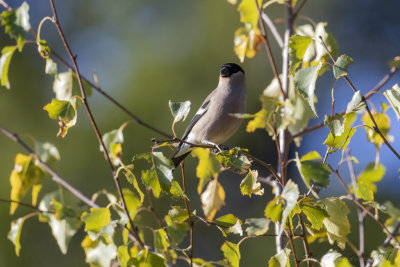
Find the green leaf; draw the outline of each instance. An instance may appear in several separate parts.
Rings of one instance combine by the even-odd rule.
[[[294,208],[297,202],[299,195],[298,185],[291,180],[289,180],[283,189],[281,196],[285,201],[285,204],[282,213],[282,215],[280,227],[278,235],[281,235],[286,224],[286,220],[288,217],[290,213]]]
[[[76,99],[74,98],[69,101],[65,101],[56,99],[52,99],[51,103],[47,104],[43,109],[47,111],[50,118],[54,119],[59,121],[59,131],[56,137],[65,137],[68,131],[68,129],[76,124],[77,117],[76,104]]]
[[[167,228],[166,228],[168,235],[171,239],[171,242],[176,245],[177,245],[185,238],[189,228],[188,224],[185,222],[188,218],[187,211],[179,207],[173,207],[164,218],[165,223],[167,224]]]
[[[39,209],[43,211],[40,220],[48,223],[52,230],[52,233],[57,242],[60,249],[63,254],[67,254],[68,245],[70,241],[80,228],[82,223],[79,219],[80,213],[81,215],[81,210],[78,206],[78,200],[63,192],[61,197],[60,191],[55,191],[46,194],[42,199],[39,205]],[[72,204],[70,205],[65,204],[68,196],[68,202]],[[64,204],[60,204],[62,199]]]
[[[85,231],[88,231],[99,232],[106,226],[111,223],[111,214],[109,209],[107,208],[91,208],[89,213],[85,212],[83,213],[81,218],[82,220],[85,224]]]
[[[178,206],[173,206],[171,210],[168,211],[168,215],[171,219],[172,221],[176,222],[181,223],[187,220],[188,219],[188,215],[186,210]]]
[[[300,202],[300,207],[301,211],[305,214],[308,220],[311,224],[311,227],[316,230],[320,230],[323,225],[323,222],[325,218],[329,217],[328,213],[323,209],[314,203],[309,201],[304,201]]]
[[[136,214],[137,209],[141,206],[141,203],[139,199],[136,194],[127,188],[123,188],[122,190],[127,207],[128,210],[131,218],[134,218]]]
[[[81,244],[85,252],[86,256],[86,262],[90,264],[91,266],[96,267],[109,267],[112,261],[117,255],[117,248],[113,242],[106,244],[103,242],[98,240],[93,242],[90,237],[87,235]]]
[[[398,56],[394,57],[390,62],[389,60],[388,66],[391,67],[399,68],[400,66],[400,56]]]
[[[154,232],[155,243],[154,241],[156,251],[166,251],[170,245],[168,239],[168,237],[164,229],[159,229]]]
[[[36,165],[35,161],[32,156],[33,155],[28,156],[21,154],[17,154],[15,158],[14,168],[10,175],[11,193],[10,200],[21,201],[31,187],[40,183],[40,180],[44,177],[44,173],[42,169]],[[18,206],[18,202],[12,202],[10,205],[10,214],[14,214],[15,211]]]
[[[174,123],[173,121],[174,125],[176,122],[183,121],[186,119],[188,115],[190,110],[191,103],[190,101],[180,102],[175,102],[169,101],[169,106],[172,114],[174,118]]]
[[[398,266],[399,261],[398,250],[398,249],[391,246],[389,246],[384,248],[379,246],[378,250],[373,250],[371,253],[371,257],[373,258],[374,266],[387,267],[393,267]]]
[[[357,178],[357,196],[367,201],[373,201],[374,199],[374,194],[376,191],[376,187],[374,183],[376,183],[380,181],[383,177],[385,173],[385,168],[380,164],[379,163],[375,164],[375,162],[372,162],[367,165],[365,169]]]
[[[363,96],[360,92],[361,91],[356,91],[353,96],[351,101],[349,102],[347,106],[346,113],[357,112],[365,108],[365,104],[362,100]]]
[[[1,85],[7,87],[5,88],[10,89],[10,85],[8,77],[9,68],[11,60],[12,57],[16,49],[16,47],[14,46],[5,46],[2,50],[0,60],[0,65],[1,81]]]
[[[53,165],[55,162],[60,160],[60,155],[58,150],[56,146],[48,142],[43,142],[45,143],[35,141],[35,151],[36,153],[42,161],[49,165]]]
[[[283,267],[290,266],[289,264],[289,260],[290,250],[286,248],[285,248],[271,258],[268,262],[268,266],[271,267]]]
[[[339,79],[340,77],[347,76],[347,70],[348,66],[352,64],[354,62],[352,58],[344,54],[345,55],[342,55],[338,58],[333,67],[333,69],[334,75],[336,79]]]
[[[196,176],[200,179],[198,187],[198,194],[200,194],[206,183],[213,178],[217,177],[220,171],[220,164],[217,159],[215,155],[210,150],[203,148],[197,148],[191,152],[192,156],[198,158],[199,162],[196,169]]]
[[[314,151],[311,151],[301,157],[300,160],[301,161],[303,162],[304,161],[312,160],[317,159],[322,160],[322,159],[318,152]]]
[[[275,198],[269,202],[266,207],[264,213],[266,218],[270,219],[275,223],[281,221],[283,208],[283,203],[279,199]]]
[[[222,245],[221,249],[223,252],[225,259],[229,262],[229,266],[235,267],[239,267],[240,258],[241,258],[239,247],[238,245],[228,241],[224,241],[226,242]]]
[[[248,225],[246,229],[247,236],[248,235],[261,235],[265,234],[268,230],[269,228],[270,220],[265,218],[248,218],[250,219],[246,219],[245,224],[247,224]]]
[[[324,124],[326,126],[329,128],[331,134],[336,137],[337,136],[341,136],[344,131],[345,123],[345,116],[337,113],[332,117],[325,115]]]
[[[346,204],[338,198],[332,198],[334,197],[325,199],[319,201],[316,203],[328,213],[329,217],[325,218],[323,222],[326,229],[327,229],[328,239],[331,245],[336,241],[338,245],[341,249],[344,249],[346,244],[347,236],[350,232],[350,224],[348,220],[347,215],[350,211]]]
[[[13,38],[17,40],[18,49],[21,53],[23,47],[26,36],[31,27],[29,20],[29,6],[25,1],[19,8],[12,10],[3,11],[0,15],[0,19],[2,20],[1,25],[5,27],[5,32]]]
[[[128,182],[132,184],[136,191],[139,195],[140,199],[140,203],[143,203],[144,199],[144,194],[140,188],[136,178],[133,172],[132,173],[133,165],[126,165],[128,166],[122,165],[123,170],[124,170],[123,172]]]
[[[171,183],[171,186],[170,191],[171,195],[175,198],[185,197],[184,193],[181,187],[177,181],[175,180],[174,179]]]
[[[225,215],[220,217],[215,220],[215,224],[216,223],[218,228],[220,229],[224,236],[225,237],[230,233],[238,234],[242,236],[243,234],[242,225],[241,227],[241,222],[237,217],[232,214],[227,214]]]
[[[205,191],[201,194],[201,199],[203,211],[208,220],[212,220],[218,210],[224,205],[225,205],[225,192],[222,186],[218,181],[219,180],[215,179],[210,182],[209,182],[207,187]]]
[[[56,99],[61,100],[68,101],[74,96],[81,96],[81,92],[76,74],[70,70],[67,72],[59,73],[55,76],[53,84],[53,91],[56,95]],[[83,79],[82,82],[87,98],[92,94],[92,90],[90,85]]]
[[[302,61],[305,54],[308,48],[312,42],[312,38],[307,36],[303,36],[295,34],[296,35],[292,35],[289,39],[289,43],[290,69],[290,73],[294,74],[295,70],[296,70]]]
[[[120,246],[119,245],[117,252],[117,257],[121,267],[128,267],[128,261],[130,260],[130,256],[128,251],[128,247],[124,245]]]
[[[306,186],[310,189],[314,196],[318,197],[317,192],[315,191],[319,191],[320,187],[324,187],[329,184],[330,168],[320,160],[300,160],[296,151],[296,164],[300,174]]]
[[[139,252],[137,257],[132,260],[133,263],[135,267],[166,267],[164,260],[162,256],[153,252],[151,252],[146,249],[144,249]]]
[[[250,170],[244,179],[241,181],[240,186],[241,191],[242,195],[248,195],[250,198],[252,194],[259,195],[263,195],[264,193],[264,189],[261,189],[261,185],[258,181],[257,183],[258,174],[257,170]]]
[[[317,116],[317,115],[314,104],[314,93],[316,81],[319,72],[322,66],[322,62],[316,66],[312,66],[304,69],[300,69],[296,74],[294,78],[295,86],[298,91],[307,102],[311,108],[315,116]]]
[[[232,168],[239,171],[242,174],[246,173],[250,167],[251,166],[251,162],[249,160],[245,155],[240,153],[240,148],[234,147],[236,148],[231,149],[228,151],[224,150],[218,153],[217,156],[218,161],[226,168]]]
[[[112,131],[105,133],[102,138],[104,144],[108,152],[110,158],[114,166],[116,166],[120,165],[122,154],[122,145],[121,145],[124,141],[123,131],[123,127],[120,127],[122,128],[112,130]],[[101,145],[100,147],[100,151],[103,152],[103,149]]]
[[[329,151],[329,153],[337,152],[335,151],[339,150],[343,151],[346,148],[355,132],[356,132],[356,128],[351,128],[351,126],[354,122],[356,118],[356,112],[353,112],[345,114],[344,119],[345,119],[344,124],[344,128],[343,133],[339,136],[335,136],[331,133],[330,132],[327,138],[324,142],[324,144],[331,148]]]
[[[398,120],[400,119],[400,88],[397,83],[391,88],[393,89],[386,90],[384,93],[385,96],[389,102],[395,113]]]
[[[367,112],[365,112],[361,119],[364,123],[370,127],[364,127],[366,132],[368,141],[374,144],[376,148],[380,148],[380,146],[385,142],[382,138],[374,129],[375,126]],[[386,139],[390,139],[390,135],[389,137],[388,134],[390,130],[390,120],[386,113],[379,113],[375,110],[372,110],[372,115],[381,132]]]
[[[149,169],[151,170],[143,170],[142,173],[142,179],[145,185],[151,188],[154,196],[157,198],[160,196],[161,191],[161,187],[159,181],[158,182],[156,171],[153,169]]]
[[[17,220],[13,220],[11,223],[11,227],[9,232],[7,236],[10,241],[14,244],[15,248],[15,252],[18,257],[21,248],[20,239],[22,228],[24,221],[24,219],[22,218],[18,218]]]
[[[258,16],[259,16],[257,7],[255,3],[255,1],[249,0],[242,0],[240,4],[239,5],[238,10],[240,14],[240,21],[246,24],[251,24],[249,25],[253,28],[257,28],[258,20]],[[259,7],[262,3],[262,0],[258,0]]]

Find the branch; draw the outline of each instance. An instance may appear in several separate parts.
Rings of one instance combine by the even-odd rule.
[[[364,253],[364,220],[363,222],[364,218],[361,208],[357,207],[357,213],[359,225],[359,250],[358,250],[361,256],[360,258],[359,256],[360,263],[360,267],[364,267],[364,261],[363,257]],[[354,169],[353,162],[349,159],[347,159],[348,166],[351,180],[354,191],[354,195],[353,196],[357,201],[359,200],[357,196],[357,188],[356,177]],[[346,153],[348,158],[350,158],[350,149],[346,149]]]
[[[193,267],[193,246],[194,228],[194,224],[191,218],[191,214],[187,197],[184,197],[185,206],[187,211],[188,216],[188,220],[190,229],[190,256],[189,254],[190,262],[190,267]],[[184,194],[186,195],[186,183],[184,167],[184,160],[181,164],[182,177],[183,189]]]
[[[10,199],[0,199],[0,202],[9,203],[17,203],[18,205],[27,207],[33,209],[38,212],[40,213],[44,213],[45,212],[41,210],[36,206],[26,203]]]
[[[272,54],[271,47],[269,43],[264,24],[262,18],[262,10],[260,6],[259,5],[257,0],[255,0],[256,5],[258,10],[259,22],[263,38],[263,41],[265,45],[267,52],[268,57],[273,71],[274,75],[277,80],[278,81],[282,96],[286,99],[286,94],[284,90],[283,89],[282,83],[277,70],[277,66],[274,58]]]
[[[263,20],[266,24],[275,38],[280,48],[283,49],[284,43],[283,45],[283,41],[277,30],[274,23],[273,22],[265,12],[262,12],[262,16],[261,14]]]
[[[61,28],[58,18],[54,3],[54,0],[50,0],[53,16],[54,23],[56,27],[60,37],[71,60],[77,77],[83,101],[83,103],[94,130],[97,138],[103,150],[106,159],[112,172],[113,177],[118,191],[119,193],[124,211],[129,220],[132,229],[135,229],[132,233],[135,237],[138,244],[141,248],[144,248],[144,244],[138,234],[137,229],[134,224],[127,207],[126,203],[119,180],[118,176],[116,175],[116,171],[110,158],[106,147],[102,139],[101,134],[95,121],[88,103],[85,91],[83,85],[82,80],[78,66],[76,60],[76,56],[74,56],[68,43]]]
[[[346,184],[345,184],[338,171],[334,169],[328,164],[327,164],[331,171],[335,174],[339,181],[341,183],[345,190],[348,194],[351,201],[352,201],[360,208],[374,220],[375,220],[387,235],[392,239],[400,246],[400,244],[398,240],[395,237],[379,219],[366,208],[356,199],[354,198]]]
[[[311,257],[311,254],[308,241],[307,238],[306,229],[303,218],[300,212],[299,214],[297,214],[302,228],[302,232],[301,236],[303,240],[303,242],[305,253],[305,258],[307,258],[307,259]],[[307,262],[307,267],[312,267],[312,262],[308,261]]]
[[[40,166],[48,173],[52,176],[53,181],[59,184],[74,195],[79,199],[90,207],[99,208],[99,206],[95,203],[86,197],[79,191],[75,188],[69,184],[56,173],[56,172],[40,159],[38,155],[23,141],[20,138],[17,134],[9,132],[9,131],[4,128],[5,127],[0,126],[0,132],[1,132],[10,139],[21,146],[30,154],[34,156],[37,160]]]

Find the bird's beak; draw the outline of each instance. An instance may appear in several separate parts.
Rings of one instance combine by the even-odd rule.
[[[228,67],[223,66],[220,71],[220,73],[221,77],[228,77],[230,73]]]

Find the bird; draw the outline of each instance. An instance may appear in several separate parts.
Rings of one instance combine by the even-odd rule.
[[[234,63],[226,63],[220,68],[218,85],[206,98],[190,122],[182,137],[177,149],[173,154],[171,158],[176,168],[194,148],[189,143],[193,144],[214,145],[220,150],[220,145],[229,139],[238,129],[243,120],[232,115],[236,113],[244,113],[246,109],[246,102],[247,94],[245,72],[240,66]]]

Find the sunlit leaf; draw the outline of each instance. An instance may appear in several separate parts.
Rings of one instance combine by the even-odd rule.
[[[168,239],[168,237],[164,229],[159,229],[154,232],[155,240],[154,245],[155,243],[155,249],[158,251],[163,251],[167,250],[170,245]]]
[[[343,257],[342,256],[342,255],[334,250],[330,249],[321,259],[320,263],[321,265],[321,267],[351,267],[354,266],[350,264],[347,258]]]
[[[393,67],[398,68],[400,67],[400,56],[397,56],[395,57],[388,63],[389,67]]]
[[[17,154],[15,158],[14,168],[10,175],[11,193],[10,199],[17,201],[21,201],[28,191],[33,185],[37,185],[44,176],[43,170],[35,164],[35,161],[32,156],[28,156],[21,154]],[[19,204],[13,201],[10,205],[10,214],[14,214],[15,211]]]
[[[325,199],[319,201],[316,203],[328,213],[329,217],[325,218],[323,222],[327,230],[329,243],[332,244],[336,241],[338,246],[342,249],[344,249],[346,244],[347,236],[350,232],[350,224],[347,215],[350,211],[346,204],[338,198],[332,198],[334,197]]]
[[[8,77],[9,68],[11,60],[12,57],[16,49],[16,47],[14,46],[6,46],[2,49],[1,53],[0,62],[0,63],[1,85],[7,87],[5,88],[10,89],[10,85]]]
[[[216,219],[215,222],[216,223],[218,228],[220,229],[224,236],[226,238],[227,234],[232,233],[236,234],[243,235],[243,232],[241,222],[237,217],[232,214],[226,214]]]
[[[290,37],[289,41],[289,45],[290,67],[290,73],[294,73],[302,61],[305,54],[308,48],[312,41],[312,38],[307,36],[303,36],[295,34]]]
[[[122,155],[122,145],[120,145],[124,142],[123,129],[122,127],[111,131],[104,134],[102,138],[104,144],[108,152],[110,158],[114,166],[118,166],[120,164]],[[103,152],[103,148],[104,147],[100,146],[100,151]]]
[[[342,55],[338,58],[333,67],[333,69],[334,75],[336,79],[340,79],[339,78],[347,75],[347,70],[348,66],[352,64],[354,62],[352,58],[344,54],[345,55]]]
[[[128,251],[128,247],[124,245],[123,246],[119,246],[117,252],[117,257],[119,262],[121,266],[122,267],[128,267],[128,261],[130,260],[130,256]]]
[[[268,266],[271,267],[285,267],[289,266],[289,260],[290,250],[286,248],[285,248],[271,258],[268,262]]]
[[[300,160],[301,161],[305,161],[317,159],[322,160],[322,159],[318,152],[315,151],[311,151],[301,157]]]
[[[363,123],[370,127],[364,127],[366,132],[368,141],[372,143],[378,148],[384,143],[384,141],[380,135],[374,130],[374,126],[375,126],[367,112],[365,112],[361,119],[362,119]],[[386,139],[390,139],[389,135],[388,134],[390,130],[390,120],[386,113],[379,113],[375,110],[372,110],[372,115],[380,130],[383,135]]]
[[[160,196],[161,191],[161,187],[159,182],[157,178],[157,175],[154,169],[149,169],[151,170],[143,170],[142,173],[142,179],[145,185],[151,188],[154,196],[157,198]]]
[[[267,204],[267,205],[264,212],[266,218],[271,219],[274,223],[281,221],[283,208],[283,204],[281,200],[276,198],[272,200]]]
[[[134,266],[139,267],[166,267],[163,257],[159,254],[150,251],[146,249],[142,249],[138,254],[137,257],[132,259]]]
[[[329,217],[328,213],[313,202],[309,201],[302,201],[299,203],[301,211],[305,214],[313,229],[320,230],[323,225],[323,222],[325,218]]]
[[[185,222],[188,218],[188,216],[187,211],[179,207],[173,207],[164,218],[166,225],[167,223],[167,228],[166,228],[168,235],[171,239],[171,242],[176,245],[177,245],[183,240],[187,233],[189,229],[189,225]]]
[[[240,4],[239,5],[238,10],[240,14],[240,21],[246,24],[250,24],[252,28],[256,28],[257,26],[259,14],[255,1],[249,0],[242,0]],[[262,2],[262,0],[256,0],[258,1],[258,5],[261,6]]]
[[[174,179],[171,183],[171,185],[170,192],[173,197],[176,198],[184,197],[184,193],[181,187],[177,181],[175,180]]]
[[[358,176],[356,181],[357,185],[357,195],[358,197],[368,201],[373,201],[374,199],[374,194],[376,191],[376,187],[374,183],[376,183],[380,181],[383,177],[385,173],[385,169],[381,164],[373,162],[370,162],[366,167],[364,171]]]
[[[111,262],[117,255],[117,248],[113,242],[106,244],[103,242],[98,240],[93,242],[88,235],[84,239],[81,244],[85,252],[86,256],[86,262],[92,266],[105,267],[109,267]]]
[[[208,185],[206,189],[201,195],[201,199],[203,211],[206,217],[210,220],[212,220],[218,210],[224,205],[225,205],[225,192],[222,186],[218,181],[216,178],[208,183]]]
[[[251,165],[251,163],[247,157],[243,154],[240,153],[240,148],[234,147],[236,148],[231,149],[228,151],[224,150],[218,153],[217,156],[218,161],[226,168],[232,168],[238,171],[243,174],[247,172]]]
[[[318,197],[317,193],[321,187],[326,187],[329,183],[330,170],[328,166],[321,161],[323,160],[300,160],[296,151],[296,164],[300,174],[305,184],[310,189],[314,196]]]
[[[329,128],[331,134],[336,137],[337,136],[341,136],[344,131],[345,125],[345,116],[337,113],[332,117],[325,115],[324,124],[326,126]]]
[[[319,72],[322,66],[322,64],[321,63],[316,66],[312,66],[307,68],[301,69],[297,72],[294,78],[295,86],[298,91],[307,102],[311,108],[314,113],[315,117],[317,115],[314,104],[314,93],[316,81]]]
[[[386,90],[384,93],[385,96],[389,102],[395,113],[398,120],[400,119],[400,88],[397,83],[391,88],[393,89]]]
[[[241,191],[242,195],[248,195],[250,198],[252,194],[259,195],[263,195],[264,193],[264,189],[261,189],[261,183],[257,182],[258,174],[257,170],[250,170],[244,179],[241,181],[240,186]]]
[[[244,27],[241,27],[235,31],[234,36],[234,51],[238,58],[239,58],[240,62],[244,62],[245,57],[250,58],[254,57],[257,52],[260,51],[260,46],[262,42],[263,38],[259,29],[257,28],[251,28],[249,24]]]
[[[356,91],[353,96],[351,101],[349,102],[347,106],[346,113],[357,112],[365,108],[365,104],[362,100],[363,96],[360,92],[361,91]]]
[[[144,199],[144,194],[138,184],[136,177],[133,173],[132,171],[133,167],[133,165],[129,165],[127,166],[123,165],[122,168],[123,168],[123,172],[128,182],[132,184],[136,191],[139,195],[140,199],[140,202],[143,203]]]
[[[200,179],[198,186],[198,194],[200,194],[201,193],[203,188],[208,181],[214,178],[219,174],[220,170],[220,164],[217,159],[215,155],[210,150],[203,148],[196,148],[196,149],[192,151],[192,156],[198,158],[199,162],[196,169],[196,174],[199,179]]]
[[[58,74],[58,69],[57,65],[51,58],[47,58],[46,60],[45,73],[53,76],[57,76]]]
[[[131,218],[134,218],[136,214],[137,208],[141,207],[141,203],[139,199],[136,194],[127,188],[123,188],[122,190],[129,214]]]
[[[9,231],[7,236],[10,241],[14,244],[15,248],[15,252],[18,257],[20,252],[21,247],[20,240],[22,228],[24,221],[24,219],[22,218],[18,218],[17,220],[13,220],[11,223],[11,226],[10,231]]]
[[[241,258],[239,247],[238,245],[228,241],[224,241],[226,242],[222,245],[221,249],[223,252],[225,259],[229,262],[229,266],[234,267],[239,267],[240,258]]]
[[[331,133],[330,132],[327,138],[324,142],[324,144],[330,147],[329,153],[335,152],[335,151],[339,150],[343,151],[346,148],[355,132],[356,132],[356,128],[351,128],[351,127],[354,122],[356,118],[356,112],[353,112],[345,114],[344,119],[344,129],[341,135],[339,136],[335,136]]]
[[[68,129],[76,124],[77,117],[76,104],[76,99],[74,98],[69,101],[65,101],[56,99],[52,99],[51,103],[47,104],[43,109],[47,111],[50,118],[56,120],[58,120],[59,124],[59,131],[57,135],[59,137],[65,137],[68,131]]]
[[[174,123],[181,121],[184,121],[189,113],[190,109],[191,102],[190,101],[180,102],[175,102],[169,101],[169,106],[172,114],[174,118]]]
[[[286,224],[286,220],[291,212],[295,206],[297,202],[297,200],[299,196],[299,192],[297,184],[292,181],[293,180],[289,180],[283,189],[281,196],[285,201],[284,207],[283,208],[281,222],[279,231],[278,235],[282,234],[285,224]]]
[[[391,246],[386,246],[388,247],[380,247],[376,250],[371,251],[371,256],[373,259],[374,265],[372,266],[389,267],[394,267],[399,265],[395,263],[398,263],[399,259],[398,249]]]
[[[2,20],[1,25],[5,27],[5,32],[13,38],[17,40],[17,43],[19,51],[23,51],[22,50],[26,36],[31,27],[29,20],[29,5],[25,2],[18,8],[13,10],[9,10],[3,11],[0,15],[0,19]]]
[[[267,232],[269,228],[270,220],[265,218],[248,218],[247,220],[246,218],[245,224],[248,225],[246,229],[246,233],[249,235],[262,235],[266,233]]]
[[[86,213],[83,213],[81,218],[82,220],[85,224],[85,231],[91,231],[98,232],[111,222],[111,214],[109,209],[107,208],[90,208],[90,213],[84,212]]]
[[[53,91],[56,95],[56,99],[61,100],[68,101],[74,96],[81,96],[81,92],[76,74],[69,70],[69,71],[57,74],[54,78],[53,87]],[[83,79],[82,82],[87,98],[92,94],[92,90],[90,85]]]
[[[74,197],[71,202],[71,206],[65,204],[66,199],[66,194],[64,193],[61,198],[60,191],[56,191],[47,194],[43,197],[39,205],[39,209],[43,211],[41,215],[41,221],[47,221],[52,230],[52,233],[62,253],[65,254],[67,253],[68,245],[70,241],[80,228],[83,223],[78,219],[81,213],[81,209],[77,207],[77,201]],[[64,201],[64,205],[60,203],[62,197]]]

